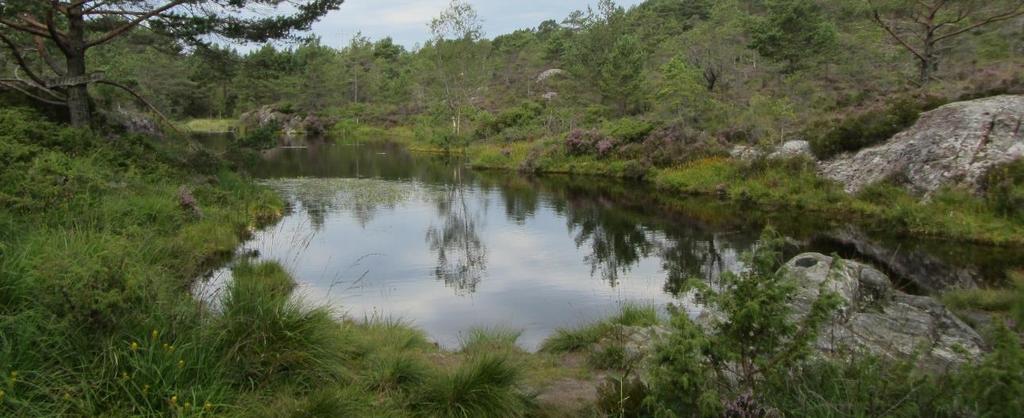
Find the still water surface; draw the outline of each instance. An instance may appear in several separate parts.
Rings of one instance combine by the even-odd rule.
[[[659,305],[674,302],[696,309],[679,290],[684,279],[699,277],[712,282],[723,272],[743,268],[738,254],[754,245],[760,228],[712,225],[692,216],[661,210],[642,199],[641,185],[588,178],[553,177],[533,178],[511,173],[468,170],[461,161],[439,156],[411,154],[394,145],[359,146],[326,145],[310,149],[273,149],[250,171],[285,197],[291,210],[280,222],[255,234],[239,251],[282,263],[300,283],[299,296],[311,303],[328,305],[355,318],[380,316],[400,318],[412,322],[444,347],[458,347],[460,335],[473,327],[507,327],[522,330],[521,347],[534,349],[557,328],[574,326],[606,317],[626,302]],[[230,279],[230,267],[215,272],[207,292]],[[830,244],[804,241],[798,250],[836,251]]]

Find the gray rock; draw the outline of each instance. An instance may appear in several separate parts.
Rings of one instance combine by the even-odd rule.
[[[126,132],[133,133],[142,134],[155,137],[163,137],[163,132],[159,123],[155,118],[150,115],[143,112],[118,106],[117,108],[107,114],[111,124],[122,127]]]
[[[975,192],[980,191],[984,177],[991,168],[1020,159],[1024,154],[1024,132],[1021,127],[1024,116],[1024,96],[1006,95],[976,100],[953,103],[923,114],[913,127],[898,134],[884,144],[864,149],[854,154],[847,154],[819,165],[820,174],[843,184],[847,192],[854,193],[873,183],[888,179],[901,182],[910,190],[927,198],[936,191],[946,186],[960,186]]]
[[[290,114],[281,111],[273,106],[267,105],[241,115],[240,120],[242,126],[249,128],[260,128],[270,126],[280,127],[281,133],[278,143],[282,146],[303,146],[308,145],[307,139],[320,137],[324,135],[332,123],[313,115]]]
[[[893,288],[888,278],[873,267],[849,260],[839,260],[817,253],[806,253],[794,257],[783,267],[797,280],[798,288],[793,307],[798,316],[808,312],[823,290],[834,291],[842,299],[843,305],[821,332],[816,346],[825,353],[863,351],[893,358],[907,359],[916,355],[923,366],[939,368],[949,365],[959,365],[977,358],[983,351],[983,340],[974,330],[956,317],[934,298],[908,295]]]
[[[551,78],[560,75],[565,74],[564,70],[556,68],[552,68],[544,71],[539,74],[536,79],[536,82],[539,83],[546,81]]]
[[[752,161],[760,158],[779,159],[804,158],[814,159],[809,142],[802,140],[791,140],[783,143],[770,150],[766,150],[756,146],[738,145],[734,146],[730,152],[730,157],[743,161]]]
[[[730,152],[731,158],[743,161],[750,161],[755,160],[764,156],[764,152],[757,148],[758,147],[743,145],[735,145]]]
[[[789,140],[777,147],[773,152],[768,155],[768,158],[773,159],[807,158],[814,160],[814,156],[811,151],[810,142],[803,140]]]

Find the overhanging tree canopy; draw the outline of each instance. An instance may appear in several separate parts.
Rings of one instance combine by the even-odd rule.
[[[104,83],[129,90],[117,82],[104,79],[101,74],[89,73],[86,61],[86,52],[116,39],[141,26],[191,45],[203,44],[216,37],[236,41],[259,42],[293,37],[297,31],[307,30],[310,25],[330,11],[339,8],[343,0],[14,0],[0,2],[0,44],[6,49],[15,65],[11,74],[0,74],[0,86],[20,91],[38,100],[68,107],[72,125],[81,127],[89,125],[91,117],[87,87],[89,83]],[[63,55],[63,60],[54,59],[52,53]]]

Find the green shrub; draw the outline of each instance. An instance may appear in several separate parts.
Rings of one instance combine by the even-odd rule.
[[[1024,410],[1024,397],[1019,396],[1024,392],[1024,349],[1021,345],[1020,337],[1001,323],[997,323],[995,332],[993,351],[976,367],[967,368],[964,372],[960,390],[963,398],[962,402],[968,409],[976,412],[975,416],[994,417],[1016,417]]]
[[[624,376],[609,376],[598,388],[597,408],[607,416],[619,418],[649,416],[651,411],[644,403],[648,396],[648,389],[641,379],[628,374]]]
[[[985,182],[985,196],[992,208],[1001,216],[1024,221],[1024,160],[1020,160],[993,169],[987,174]]]
[[[635,118],[624,118],[605,122],[601,130],[605,134],[620,141],[627,143],[637,143],[641,142],[653,131],[655,127],[651,122]]]
[[[912,361],[897,361],[864,354],[850,354],[824,359],[814,359],[786,372],[773,374],[759,395],[761,401],[777,411],[784,411],[789,416],[823,416],[862,417],[875,416],[898,417],[948,417],[971,416],[958,405],[956,387],[950,376],[922,370]]]
[[[238,136],[237,144],[243,147],[257,149],[266,149],[276,147],[281,133],[281,127],[273,122],[268,124],[250,129]]]
[[[139,314],[132,309],[145,298],[145,279],[152,273],[140,264],[120,262],[124,257],[139,256],[139,248],[132,242],[120,236],[103,232],[46,229],[38,231],[28,238],[22,248],[21,264],[25,280],[32,284],[32,297],[38,306],[82,329],[101,335],[119,324],[132,322]]]
[[[684,311],[673,313],[669,335],[655,343],[650,372],[650,395],[647,401],[651,408],[662,413],[684,413],[695,416],[715,416],[727,411],[729,405],[758,406],[749,402],[734,402],[749,393],[759,394],[775,374],[784,374],[801,363],[811,351],[819,328],[829,318],[839,302],[835,295],[826,292],[814,302],[808,314],[799,321],[793,319],[790,303],[797,288],[781,267],[783,239],[768,229],[753,250],[742,256],[748,269],[740,274],[726,273],[721,276],[718,288],[712,289],[701,282],[691,281],[702,301],[723,316],[704,330],[695,325]],[[729,411],[730,415],[743,411]]]
[[[496,115],[492,116],[488,113],[484,114],[488,116],[480,117],[479,124],[476,132],[476,136],[481,139],[491,137],[500,134],[509,129],[516,128],[521,128],[533,124],[543,112],[544,106],[532,101],[526,101],[515,107],[504,110]]]
[[[911,98],[904,98],[893,102],[883,109],[872,110],[840,121],[834,125],[825,127],[818,125],[805,135],[810,138],[811,151],[820,159],[827,159],[844,152],[852,152],[884,142],[896,134],[908,128],[916,122],[921,112],[933,109],[940,101],[934,98],[917,99]]]

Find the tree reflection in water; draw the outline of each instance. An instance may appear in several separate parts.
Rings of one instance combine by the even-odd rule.
[[[363,228],[370,223],[381,209],[393,209],[404,201],[421,192],[416,186],[406,183],[372,179],[293,178],[295,179],[276,179],[265,181],[266,184],[280,193],[285,201],[293,205],[297,203],[307,215],[315,231],[321,230],[327,216],[334,212],[343,211],[350,212]]]
[[[613,288],[619,284],[619,275],[628,273],[633,266],[649,256],[653,247],[649,234],[641,224],[624,212],[616,209],[612,203],[604,199],[582,198],[574,198],[570,197],[567,201],[565,216],[570,233],[574,233],[574,241],[578,247],[589,247],[590,253],[583,258],[591,269],[591,275],[599,274]]]
[[[443,186],[443,190],[434,194],[436,207],[441,220],[440,225],[432,224],[427,229],[426,240],[431,250],[437,254],[437,264],[434,271],[435,277],[460,294],[474,293],[486,270],[487,258],[487,249],[479,235],[478,226],[481,222],[481,211],[486,210],[486,204],[482,202],[468,202],[467,187],[462,181],[461,169],[456,168],[454,182]]]

